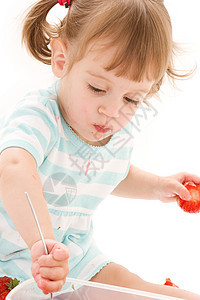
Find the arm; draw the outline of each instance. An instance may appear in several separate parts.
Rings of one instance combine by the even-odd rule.
[[[55,238],[52,225],[45,198],[43,194],[42,184],[37,171],[35,159],[24,149],[12,147],[4,150],[0,156],[0,196],[4,207],[19,233],[30,249],[32,262],[31,268],[32,274],[39,288],[46,294],[56,292],[60,290],[65,282],[69,269],[68,264],[69,252],[66,246],[56,241]],[[49,255],[45,255],[44,249],[38,229],[33,215],[27,199],[24,192],[28,192],[37,215],[40,226],[44,236]]]
[[[0,194],[3,205],[18,231],[30,249],[34,243],[41,239],[30,207],[24,192],[28,192],[36,212],[44,237],[50,239],[55,239],[51,222],[45,198],[43,194],[42,186],[36,167],[36,162],[32,155],[23,149],[14,147],[12,148],[8,148],[3,151],[0,156]]]
[[[179,195],[183,200],[190,200],[190,195],[187,189],[182,185],[187,181],[192,181],[197,184],[200,184],[200,177],[192,174],[186,173],[181,173],[166,177],[162,176],[155,175],[151,173],[142,170],[130,164],[130,168],[127,177],[122,181],[119,184],[113,191],[111,195],[127,198],[145,199],[154,200],[160,200],[163,202],[173,202],[177,200]]]
[[[146,172],[136,167],[131,164],[129,170],[127,177],[122,181],[121,181],[117,187],[113,190],[112,195],[126,198],[147,199],[158,199],[157,190],[157,188],[159,180],[159,176]]]

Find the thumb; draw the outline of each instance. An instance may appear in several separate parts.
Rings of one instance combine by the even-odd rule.
[[[56,244],[53,249],[52,252],[53,258],[58,261],[60,261],[67,260],[69,257],[69,251],[67,247],[65,245],[64,248],[62,244]]]
[[[178,184],[177,187],[176,193],[182,200],[189,201],[193,198],[192,197],[190,193],[184,185],[180,184]]]

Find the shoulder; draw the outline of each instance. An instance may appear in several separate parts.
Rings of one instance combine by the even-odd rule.
[[[59,129],[58,122],[60,115],[59,108],[57,100],[57,95],[55,87],[55,84],[54,84],[48,88],[44,89],[39,89],[28,93],[19,101],[13,106],[10,109],[3,117],[2,125],[0,124],[1,130],[11,130],[15,129],[24,130],[28,132],[34,128],[38,134],[44,133],[42,134],[49,137],[53,137],[54,141],[57,138]]]
[[[16,107],[23,106],[32,107],[44,108],[54,111],[55,109],[55,111],[59,109],[57,103],[57,96],[56,83],[55,83],[49,87],[45,88],[41,88],[30,92],[25,95],[23,99],[19,101],[16,105]]]
[[[25,114],[28,111],[33,113],[33,115],[37,113],[41,117],[47,118],[51,120],[54,123],[60,114],[57,98],[56,83],[47,88],[44,88],[32,91],[28,93],[18,102],[16,104],[14,107],[15,112],[22,112],[23,109]]]

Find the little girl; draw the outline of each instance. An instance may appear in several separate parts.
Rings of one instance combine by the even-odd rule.
[[[172,40],[172,32],[170,18],[162,0],[72,0],[41,0],[34,4],[25,19],[23,30],[23,40],[31,54],[40,61],[46,64],[51,64],[53,73],[58,79],[52,86],[29,93],[5,116],[0,133],[0,274],[18,278],[21,282],[33,276],[39,288],[46,294],[58,291],[64,286],[66,276],[157,293],[187,299],[200,299],[199,295],[176,288],[154,284],[145,281],[122,266],[110,260],[99,250],[93,239],[93,229],[92,216],[98,204],[110,194],[117,196],[141,199],[157,199],[164,202],[176,201],[179,196],[186,201],[190,199],[189,193],[183,184],[189,180],[199,184],[200,178],[192,174],[184,173],[163,177],[145,172],[131,165],[133,117],[138,107],[149,105],[147,100],[158,92],[166,74],[172,78],[178,77],[173,68],[173,64],[175,45]],[[46,18],[52,7],[58,3],[68,8],[66,16],[59,24],[53,26],[47,23]],[[47,246],[49,255],[45,255],[42,242],[24,192],[29,194],[36,212]]]

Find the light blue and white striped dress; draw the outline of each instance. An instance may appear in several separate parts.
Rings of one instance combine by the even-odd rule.
[[[17,103],[5,118],[0,130],[0,152],[9,147],[22,147],[32,154],[36,161],[39,175],[42,182],[43,188],[54,230],[56,240],[65,244],[69,249],[70,254],[69,263],[70,270],[69,277],[88,280],[93,276],[104,266],[111,261],[98,249],[93,238],[93,229],[92,216],[99,203],[125,178],[129,170],[133,139],[131,122],[124,128],[113,136],[105,146],[97,147],[89,145],[81,140],[64,120],[58,107],[58,99],[59,79],[49,88],[30,93]],[[6,275],[18,278],[21,282],[32,277],[30,252],[3,207],[0,198],[0,276]]]

